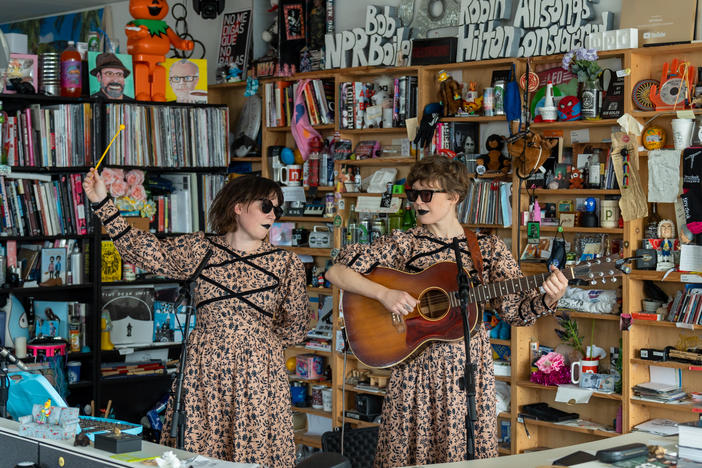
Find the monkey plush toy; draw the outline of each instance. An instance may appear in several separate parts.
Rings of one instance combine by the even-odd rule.
[[[456,81],[445,71],[441,70],[438,77],[440,84],[438,95],[438,97],[443,107],[443,115],[446,117],[454,116],[460,110],[462,102],[461,85]]]

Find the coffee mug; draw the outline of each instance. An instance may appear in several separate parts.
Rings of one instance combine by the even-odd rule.
[[[300,165],[287,165],[282,168],[281,173],[281,182],[288,186],[301,186],[302,166]]]
[[[574,361],[571,365],[571,380],[573,384],[578,384],[580,380],[581,375],[585,373],[598,373],[599,359],[594,359],[586,358],[579,361]],[[575,368],[578,367],[579,369],[578,375],[576,380],[575,373]]]
[[[601,227],[606,228],[616,228],[618,225],[619,217],[620,213],[619,202],[618,200],[601,200],[600,209],[600,223]]]

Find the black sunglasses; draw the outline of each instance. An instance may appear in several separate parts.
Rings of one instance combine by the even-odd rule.
[[[446,190],[436,190],[424,189],[420,190],[412,189],[407,189],[406,192],[407,199],[411,202],[415,203],[419,195],[421,198],[422,202],[427,203],[431,202],[434,193],[446,193]]]
[[[282,207],[278,206],[274,206],[272,201],[269,199],[261,199],[261,209],[262,213],[267,214],[273,210],[275,215],[276,219],[280,218],[283,214],[284,211]]]

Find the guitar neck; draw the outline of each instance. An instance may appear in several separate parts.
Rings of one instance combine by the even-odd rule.
[[[542,274],[517,278],[488,284],[475,286],[470,289],[469,298],[469,302],[473,303],[484,302],[488,301],[494,298],[510,294],[519,293],[526,290],[537,289],[546,279],[550,273],[544,273]],[[454,293],[457,300],[457,292]]]

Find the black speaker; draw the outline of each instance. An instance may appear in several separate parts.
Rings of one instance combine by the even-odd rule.
[[[356,394],[356,406],[357,410],[360,414],[367,415],[376,415],[381,413],[382,404],[383,398],[379,396],[374,395],[362,394]]]

